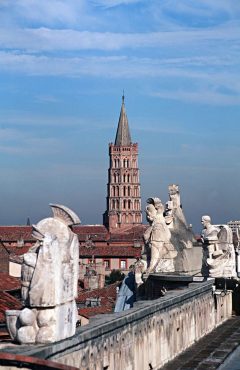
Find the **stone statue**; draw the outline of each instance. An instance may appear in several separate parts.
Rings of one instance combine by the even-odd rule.
[[[203,226],[201,237],[202,242],[207,246],[208,256],[209,258],[213,258],[212,257],[213,252],[217,251],[218,247],[218,234],[220,230],[218,226],[217,228],[216,226],[211,224],[211,220],[210,216],[206,215],[205,215],[203,216],[202,217],[201,222]]]
[[[71,230],[72,225],[81,223],[78,216],[68,208],[61,205],[51,205],[54,217],[44,219],[35,226],[33,226],[33,235],[37,240],[34,246],[24,256],[21,275],[22,284],[21,289],[22,301],[25,308],[21,311],[6,311],[6,318],[8,329],[12,338],[20,343],[44,343],[57,341],[68,337],[74,335],[76,327],[77,317],[77,309],[75,301],[77,294],[79,255],[79,249],[78,236]]]
[[[171,242],[177,252],[177,256],[174,260],[175,272],[180,273],[186,273],[195,274],[201,271],[201,267],[202,253],[201,248],[195,248],[196,241],[191,225],[188,224],[185,217],[181,203],[179,186],[175,184],[170,184],[168,188],[169,201],[165,205],[164,217],[167,224],[171,233]]]
[[[144,240],[147,250],[150,251],[150,262],[146,273],[155,272],[170,272],[174,271],[174,266],[173,259],[176,257],[177,253],[170,241],[171,237],[171,234],[166,224],[164,216],[164,207],[162,203],[159,198],[150,198],[147,200],[148,204],[146,208],[146,217],[149,224],[148,228],[144,234]]]
[[[233,237],[231,228],[227,225],[212,225],[210,216],[204,215],[201,222],[204,228],[201,235],[204,251],[204,257],[203,262],[207,265],[208,269],[208,273],[210,277],[226,277],[224,278],[236,277],[237,274],[236,269],[236,260],[235,251],[233,243]]]
[[[166,222],[171,230],[172,236],[174,240],[174,246],[175,244],[178,251],[182,250],[186,248],[192,248],[193,244],[195,240],[193,233],[190,227],[187,223],[186,219],[183,212],[181,203],[180,196],[179,186],[175,184],[171,184],[168,188],[169,200],[165,206],[165,214],[164,212]]]

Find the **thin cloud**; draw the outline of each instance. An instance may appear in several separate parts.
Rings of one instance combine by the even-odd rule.
[[[60,75],[79,76],[86,75],[99,76],[103,75],[112,77],[123,76],[127,77],[150,76],[178,76],[201,79],[206,78],[210,79],[218,73],[208,73],[205,71],[184,68],[188,65],[196,63],[189,58],[185,66],[184,59],[179,60],[166,60],[162,59],[121,56],[114,56],[72,57],[67,58],[61,57],[37,56],[36,55],[6,52],[0,52],[0,65],[2,69],[24,73],[31,75]],[[214,61],[210,59],[209,64],[207,57],[204,62],[205,64],[214,65]]]
[[[225,41],[239,41],[240,35],[239,23],[233,22],[220,27],[214,27],[207,29],[184,29],[176,31],[141,33],[122,33],[100,32],[78,31],[70,29],[66,30],[55,30],[42,27],[37,29],[0,29],[0,46],[7,49],[26,50],[33,52],[49,51],[66,50],[120,50],[125,48],[138,49],[159,47],[162,46],[167,47],[175,45],[181,45],[184,39],[184,49],[189,44],[198,43],[202,42],[204,44],[208,41],[220,41],[221,43]]]
[[[102,6],[106,8],[110,8],[115,7],[121,5],[129,5],[139,3],[144,1],[142,0],[93,0],[90,2],[94,5]]]
[[[37,102],[48,103],[55,103],[59,102],[59,99],[54,96],[50,95],[38,95],[40,96],[36,96],[36,98],[35,98]]]
[[[14,113],[10,112],[3,112],[0,118],[0,123],[3,127],[16,126],[41,126],[41,127],[45,126],[54,127],[54,126],[65,127],[75,126],[79,127],[85,127],[86,123],[86,119],[77,118],[76,116],[53,116],[37,114],[28,114],[24,112],[20,111],[15,111]],[[6,135],[6,129],[0,131],[0,136],[5,133]]]
[[[183,102],[191,102],[199,104],[222,105],[240,105],[240,96],[233,96],[225,94],[220,93],[215,91],[202,90],[196,91],[181,91],[175,90],[174,92],[168,91],[161,91],[153,93],[152,96],[166,99],[182,101]]]
[[[15,72],[28,75],[63,76],[80,78],[82,76],[89,76],[111,78],[135,78],[144,77],[161,79],[165,81],[167,77],[169,86],[167,90],[164,89],[150,93],[153,96],[174,100],[199,103],[203,104],[226,105],[239,105],[240,83],[235,77],[239,67],[227,56],[222,58],[222,64],[214,57],[197,57],[162,59],[138,58],[123,56],[75,57],[66,58],[2,52],[0,55],[0,65],[2,70]],[[82,124],[75,117],[58,119],[49,117],[32,117],[27,115],[14,118],[11,114],[6,117],[5,123],[13,123],[14,119],[18,122],[24,124],[39,124],[40,122],[44,125],[69,125]],[[183,79],[190,82],[184,90],[175,87],[173,92],[170,84],[182,83]],[[43,96],[43,100],[57,103],[54,97]],[[235,68],[227,72],[223,69],[223,65]],[[215,66],[213,71],[211,66]],[[0,121],[3,121],[3,116]]]

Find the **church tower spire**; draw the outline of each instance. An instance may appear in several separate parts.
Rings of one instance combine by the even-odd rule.
[[[123,94],[122,98],[122,102],[116,135],[115,143],[109,143],[109,157],[110,161],[108,173],[107,202],[107,209],[104,215],[103,223],[112,231],[119,229],[122,230],[142,223],[140,188],[138,162],[138,143],[132,143],[125,106],[125,98]]]
[[[117,131],[115,141],[115,145],[120,146],[127,146],[131,144],[131,137],[128,122],[127,116],[125,108],[124,100],[125,98],[123,94],[122,99],[122,104],[119,119]]]

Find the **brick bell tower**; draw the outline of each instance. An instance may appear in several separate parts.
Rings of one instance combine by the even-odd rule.
[[[103,223],[111,231],[122,230],[142,223],[140,188],[138,162],[138,143],[131,143],[131,137],[124,102],[124,94],[122,97],[122,103],[118,125],[115,141],[115,143],[109,143],[109,157],[110,161],[108,173],[107,198],[107,209],[103,216]]]

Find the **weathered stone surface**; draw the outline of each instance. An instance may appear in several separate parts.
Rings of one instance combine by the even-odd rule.
[[[149,198],[148,202],[150,203],[146,208],[146,214],[149,226],[144,235],[146,249],[145,253],[147,254],[149,263],[148,270],[150,272],[169,272],[200,273],[202,266],[202,249],[196,246],[196,241],[194,234],[190,225],[188,225],[182,209],[180,197],[179,186],[174,184],[169,185],[169,199],[164,208],[159,198]]]
[[[168,188],[169,200],[165,206],[165,219],[171,233],[171,242],[174,246],[178,253],[174,261],[174,272],[181,272],[196,273],[201,271],[202,251],[198,248],[194,246],[196,242],[193,231],[191,227],[187,222],[184,214],[181,202],[179,186],[175,184],[171,184]]]
[[[24,256],[24,261],[22,267],[22,300],[26,308],[12,316],[8,310],[8,326],[13,339],[17,339],[20,343],[42,343],[51,342],[71,336],[75,333],[77,314],[75,299],[77,294],[79,252],[78,238],[72,231],[70,227],[74,223],[80,223],[79,219],[74,213],[66,207],[58,205],[51,205],[54,214],[54,218],[48,218],[41,221],[34,227],[33,235],[37,240],[36,244]]]
[[[228,278],[237,276],[236,265],[236,260],[235,251],[233,243],[233,237],[231,228],[227,225],[212,225],[210,216],[206,215],[202,217],[202,221],[203,229],[201,237],[202,239],[204,253],[203,264],[207,265],[208,269],[206,270],[206,274],[212,277],[223,277]]]
[[[89,325],[78,328],[76,333],[73,337],[60,342],[38,347],[30,348],[26,346],[21,346],[21,354],[43,358],[47,358],[68,365],[75,366],[83,370],[90,369],[101,370],[106,366],[110,370],[145,370],[150,368],[157,370],[166,363],[231,316],[231,292],[224,296],[218,295],[214,297],[212,290],[213,281],[193,284],[187,289],[170,292],[164,297],[153,301],[137,302],[131,310],[115,314],[100,316],[91,320]],[[9,348],[4,351],[16,353],[16,349]]]
[[[174,272],[174,266],[173,259],[176,257],[177,253],[170,241],[171,235],[164,218],[164,207],[162,203],[159,198],[149,198],[147,202],[149,203],[146,208],[146,216],[149,223],[149,228],[145,231],[144,235],[144,239],[147,251],[150,255],[150,260],[147,272]]]

